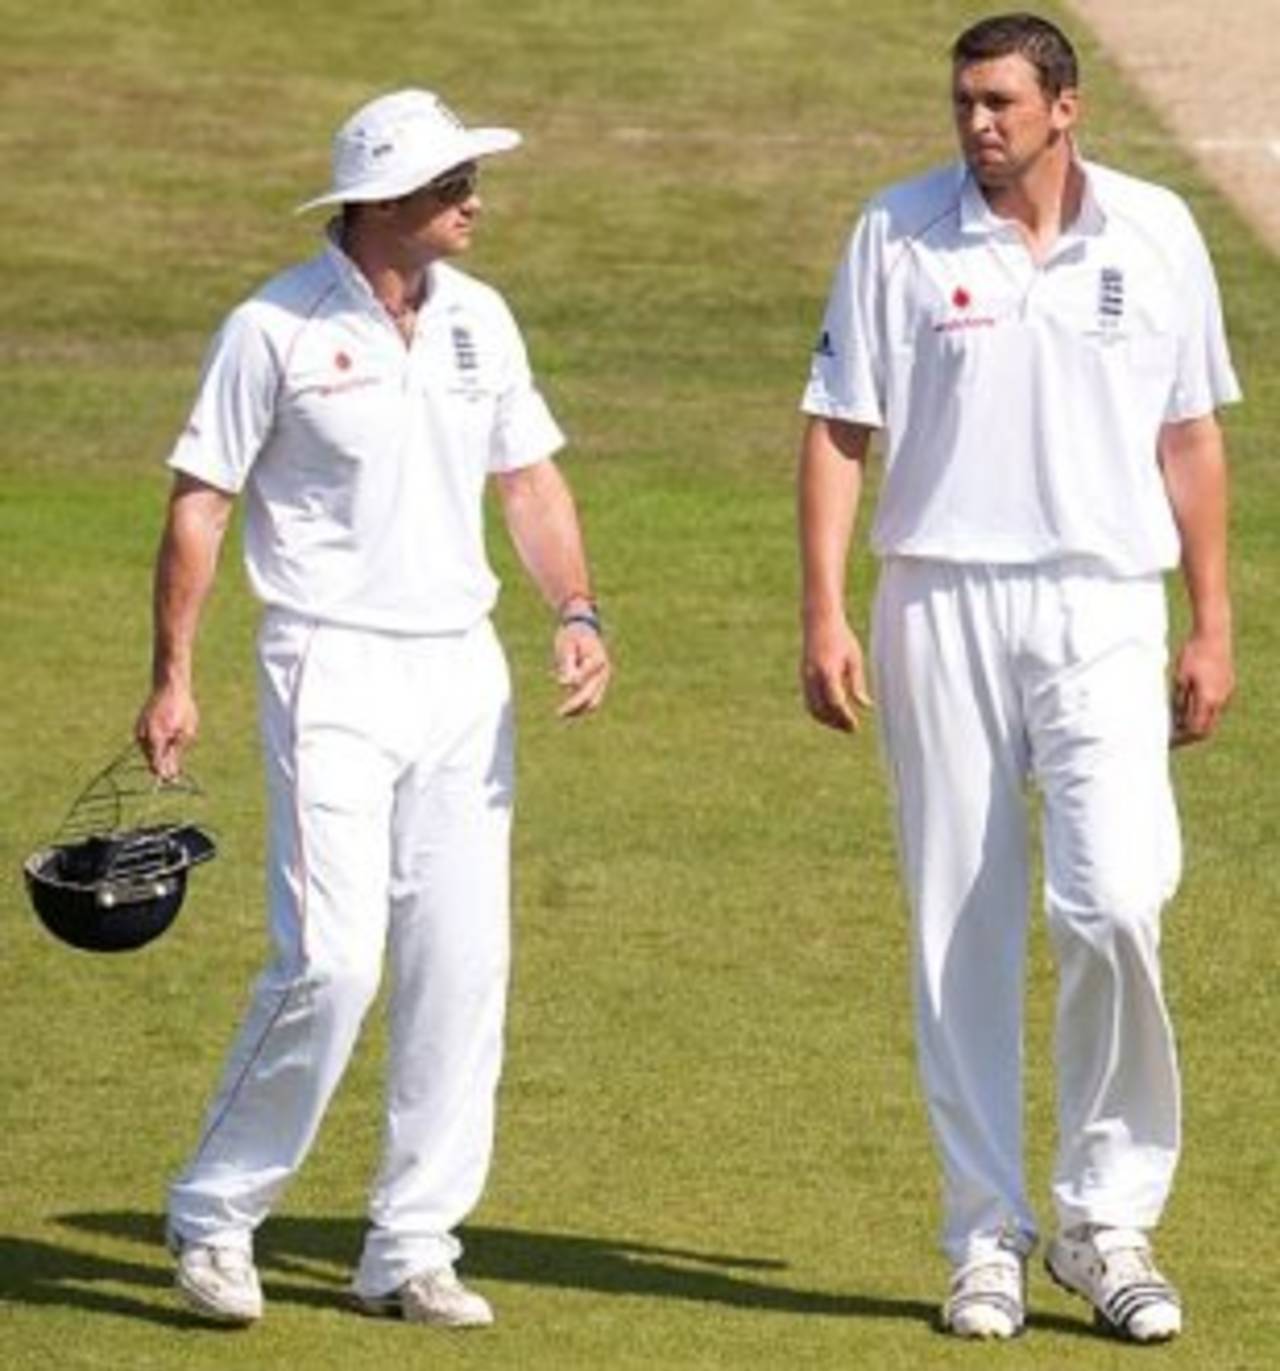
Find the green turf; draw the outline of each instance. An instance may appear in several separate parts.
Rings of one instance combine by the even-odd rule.
[[[1269,438],[1280,421],[1280,272],[1085,42],[1094,152],[1190,193],[1215,247],[1249,405],[1231,414],[1242,693],[1219,742],[1178,757],[1189,871],[1167,931],[1167,974],[1186,1058],[1188,1150],[1161,1247],[1191,1306],[1188,1337],[1151,1355],[1094,1338],[1078,1308],[1035,1279],[1031,1337],[996,1352],[955,1345],[931,1330],[944,1269],[933,1247],[936,1178],[911,1064],[902,922],[883,783],[872,742],[836,740],[804,722],[797,701],[791,465],[806,356],[839,242],[863,194],[949,153],[943,59],[948,38],[983,6],[939,0],[718,0],[298,3],[0,0],[0,165],[7,196],[0,222],[0,566],[7,707],[0,725],[0,1126],[0,1362],[13,1370],[406,1367],[618,1368],[945,1367],[997,1356],[1007,1366],[1112,1368],[1149,1355],[1169,1366],[1231,1371],[1280,1365],[1272,1002],[1280,797],[1268,754],[1280,728],[1273,584],[1280,567],[1280,487]],[[499,1305],[494,1332],[457,1340],[357,1319],[340,1308],[378,1132],[380,1029],[375,1019],[309,1164],[259,1241],[271,1316],[247,1335],[202,1330],[176,1308],[157,1238],[164,1182],[185,1152],[263,947],[258,899],[261,813],[249,665],[254,608],[232,563],[210,609],[199,662],[206,737],[193,762],[224,845],[169,937],[131,958],[95,961],[53,944],[29,916],[17,870],[92,770],[124,742],[146,682],[149,568],[167,485],[160,460],[183,416],[206,337],[223,312],[271,270],[311,251],[313,226],[288,211],[324,185],[332,125],[369,92],[409,81],[438,86],[467,117],[521,126],[529,145],[486,177],[489,219],[473,265],[510,294],[572,448],[565,462],[586,516],[620,672],[607,713],[579,728],[552,719],[545,617],[494,537],[508,589],[499,618],[516,665],[522,708],[516,975],[497,1167],[467,1234],[467,1270]],[[1031,1171],[1043,1201],[1051,1143],[1048,950],[1036,932],[1028,1046]],[[861,557],[853,580],[859,622],[872,570]]]

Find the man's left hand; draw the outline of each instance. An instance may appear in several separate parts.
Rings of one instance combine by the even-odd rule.
[[[558,627],[555,638],[554,649],[556,679],[566,693],[557,711],[560,718],[578,717],[595,711],[603,700],[611,675],[611,665],[603,637],[587,624],[571,623]]]
[[[1176,747],[1204,740],[1213,733],[1234,691],[1235,680],[1230,641],[1225,639],[1193,636],[1182,647],[1175,662],[1172,686],[1172,745]]]

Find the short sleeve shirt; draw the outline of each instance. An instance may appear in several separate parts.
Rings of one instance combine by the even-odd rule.
[[[192,414],[169,459],[170,466],[230,493],[246,492],[245,557],[251,583],[262,601],[317,619],[394,632],[431,634],[463,631],[491,609],[499,586],[486,558],[483,536],[483,492],[486,476],[546,460],[564,439],[534,383],[518,327],[499,293],[446,264],[435,263],[411,347],[407,346],[359,271],[332,242],[321,255],[278,276],[229,316],[210,347]]]
[[[1029,564],[1078,554],[1096,559],[1123,575],[1146,574],[1177,565],[1180,544],[1156,458],[1161,425],[1202,416],[1240,396],[1227,348],[1218,293],[1208,253],[1185,203],[1166,189],[1084,162],[1086,190],[1081,212],[1044,262],[1036,265],[1016,228],[993,214],[963,164],[945,167],[891,189],[871,203],[856,226],[836,273],[802,404],[803,411],[885,430],[885,472],[871,537],[878,555]]]

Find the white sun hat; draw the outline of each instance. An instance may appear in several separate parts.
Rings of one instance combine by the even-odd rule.
[[[468,129],[440,98],[428,90],[406,89],[376,98],[358,109],[337,131],[332,144],[332,186],[325,193],[298,206],[297,213],[325,205],[394,199],[416,190],[445,171],[475,159],[515,148],[522,141],[519,133],[512,129],[483,127]]]

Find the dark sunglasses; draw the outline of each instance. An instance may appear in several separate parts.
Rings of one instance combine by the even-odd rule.
[[[479,168],[473,165],[452,170],[427,183],[424,190],[436,200],[445,205],[456,205],[468,199],[475,193],[479,177]]]

